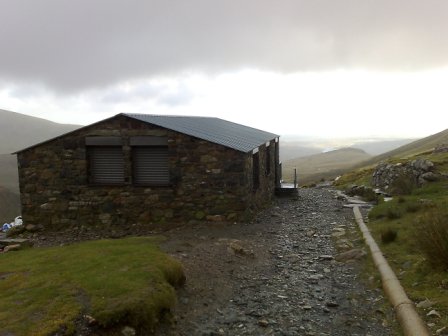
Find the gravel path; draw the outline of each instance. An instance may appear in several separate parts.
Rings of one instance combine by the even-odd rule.
[[[391,328],[392,312],[385,303],[381,290],[372,288],[366,284],[369,274],[360,279],[361,266],[359,259],[343,263],[333,259],[340,252],[335,249],[336,235],[339,245],[347,245],[347,249],[363,246],[356,229],[352,211],[343,207],[331,189],[301,189],[299,200],[281,199],[276,206],[264,212],[252,223],[241,225],[198,227],[173,231],[167,234],[168,239],[162,248],[182,260],[186,270],[187,284],[179,293],[179,303],[174,315],[172,328],[167,326],[159,331],[160,335],[395,335]]]

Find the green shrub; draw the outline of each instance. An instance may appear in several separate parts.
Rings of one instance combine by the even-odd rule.
[[[420,204],[415,202],[411,202],[406,205],[406,212],[410,213],[414,213],[420,210],[421,209],[421,205]]]
[[[365,201],[369,202],[373,202],[377,203],[379,198],[375,191],[370,188],[365,188],[365,192],[361,196]]]
[[[406,198],[402,196],[401,195],[398,199],[398,203],[405,203],[406,202]]]
[[[402,218],[401,217],[402,215],[399,209],[390,207],[392,208],[388,208],[386,213],[386,217],[391,220],[396,219]]]
[[[429,263],[436,267],[448,269],[448,210],[444,207],[439,206],[425,212],[417,221],[415,238],[423,252],[426,256]]]
[[[410,195],[416,186],[416,182],[414,177],[410,174],[403,174],[393,181],[390,187],[389,191],[394,195]]]
[[[381,241],[386,244],[389,243],[393,242],[396,240],[397,236],[397,231],[389,228],[381,233]]]
[[[362,197],[365,201],[369,202],[373,202],[377,203],[379,199],[379,198],[375,191],[371,188],[367,186],[362,185],[360,186],[354,185],[345,189],[345,193],[350,196],[358,196]]]

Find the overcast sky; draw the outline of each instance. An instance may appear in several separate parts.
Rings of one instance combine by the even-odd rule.
[[[121,112],[215,116],[281,134],[313,135],[323,137],[367,136],[406,137],[425,136],[448,128],[448,1],[444,0],[224,0],[38,0],[0,0],[0,108],[61,122],[87,124]]]

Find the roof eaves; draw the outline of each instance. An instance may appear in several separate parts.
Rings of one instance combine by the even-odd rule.
[[[52,138],[43,141],[30,146],[12,153],[11,152],[12,155],[20,153],[31,149],[47,143],[58,139],[74,133],[84,129],[112,119],[120,115],[126,115],[123,113],[121,113],[105,119],[104,119],[94,123],[88,125],[82,126],[76,129],[62,134]]]

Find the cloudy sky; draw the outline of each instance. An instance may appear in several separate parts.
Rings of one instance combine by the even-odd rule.
[[[448,128],[448,1],[444,0],[141,0],[0,0],[0,108],[65,123],[87,124],[121,112],[215,116],[285,135],[290,134],[325,137],[367,136],[404,137],[425,136]]]

